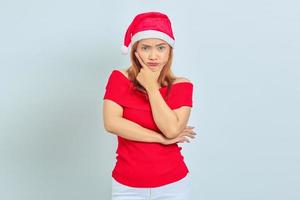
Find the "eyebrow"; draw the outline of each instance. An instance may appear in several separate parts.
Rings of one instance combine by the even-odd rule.
[[[165,41],[164,43],[157,44],[157,45],[155,46],[166,45]],[[149,46],[151,45],[141,44],[144,46]]]

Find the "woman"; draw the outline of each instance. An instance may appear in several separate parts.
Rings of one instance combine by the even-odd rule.
[[[136,199],[167,200],[190,200],[189,171],[180,152],[183,147],[178,147],[177,143],[189,142],[187,137],[194,138],[196,133],[187,125],[192,105],[193,84],[186,78],[176,78],[171,71],[171,65],[175,40],[173,34],[170,20],[165,14],[158,12],[147,12],[136,15],[126,32],[122,53],[127,54],[129,45],[131,45],[131,51],[130,55],[131,65],[128,69],[114,69],[109,76],[104,97],[103,112],[104,126],[107,131],[118,136],[117,161],[112,173],[112,200],[132,200]]]

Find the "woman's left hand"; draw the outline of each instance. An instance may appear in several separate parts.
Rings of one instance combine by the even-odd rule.
[[[140,70],[140,71],[137,76],[137,79],[140,84],[148,91],[154,90],[158,90],[159,89],[158,78],[160,74],[160,71],[155,72],[151,71],[148,67],[142,60],[136,51],[135,54],[140,63],[142,67]]]

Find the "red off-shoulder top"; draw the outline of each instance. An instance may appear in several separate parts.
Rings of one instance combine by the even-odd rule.
[[[184,161],[184,158],[181,153],[182,147],[179,147],[177,143],[169,145],[165,145],[153,142],[142,142],[130,140],[117,136],[118,142],[116,153],[116,162],[113,170],[112,171],[112,177],[118,182],[128,186],[137,187],[157,187],[177,181],[185,177],[189,171]],[[136,123],[144,127],[155,131],[162,134],[158,127],[156,125],[152,115],[150,103],[142,92],[134,89],[133,84],[123,73],[117,70],[113,70],[110,75],[106,84],[106,90],[103,99],[108,99],[122,106],[123,110],[123,117]],[[193,84],[190,82],[178,82],[173,84],[168,99],[164,98],[167,92],[167,86],[159,88],[159,90],[167,105],[173,110],[185,106],[192,107]]]

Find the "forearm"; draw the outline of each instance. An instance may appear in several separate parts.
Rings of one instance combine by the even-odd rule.
[[[114,119],[114,123],[113,124],[112,122],[106,130],[111,133],[115,134],[126,139],[131,140],[143,142],[153,142],[162,143],[164,139],[164,136],[152,130],[145,128],[138,124],[132,121],[126,119],[122,117],[121,117]]]
[[[153,117],[155,122],[157,126],[166,137],[170,138],[174,136],[178,131],[178,119],[176,113],[171,109],[168,106],[158,90],[154,89],[156,90],[150,90],[148,91],[148,95],[151,107]]]

